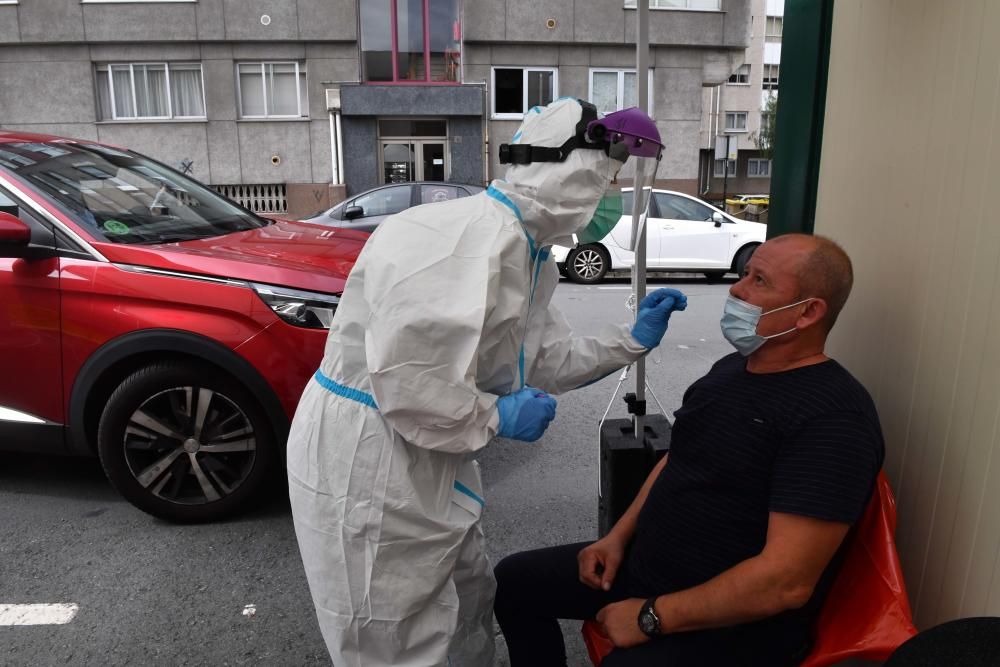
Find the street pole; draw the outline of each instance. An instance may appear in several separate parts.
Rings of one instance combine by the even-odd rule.
[[[632,238],[636,240],[635,253],[632,273],[633,301],[636,306],[636,317],[638,313],[638,304],[646,294],[646,225],[640,225],[640,181],[637,163],[636,168],[636,176],[633,180]],[[648,44],[648,26],[649,0],[638,0],[636,15],[636,76],[638,105],[644,112],[649,113],[648,68],[649,53]],[[641,357],[636,363],[635,372],[635,394],[637,405],[642,406],[645,400],[645,358]],[[644,414],[633,414],[633,425],[636,439],[641,441],[643,437]]]
[[[730,143],[733,137],[730,135],[726,135],[726,155],[724,159],[724,184],[722,204],[721,208],[723,211],[727,211],[727,207],[726,203],[727,197],[728,173],[728,166],[730,151]]]

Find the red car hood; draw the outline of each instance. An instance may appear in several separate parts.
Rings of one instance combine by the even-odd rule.
[[[112,262],[257,282],[328,293],[340,293],[348,275],[369,234],[335,228],[288,221],[278,221],[265,227],[206,239],[154,245],[132,245],[108,243],[94,243],[95,247]]]

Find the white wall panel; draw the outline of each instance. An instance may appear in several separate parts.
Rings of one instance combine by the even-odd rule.
[[[996,193],[1000,175],[1000,42],[993,37],[1000,28],[1000,3],[987,0],[894,0],[848,0],[835,3],[816,230],[841,242],[855,260],[856,288],[831,341],[831,351],[869,387],[878,405],[887,443],[886,469],[899,498],[898,543],[918,626],[925,627],[959,616],[1000,615],[1000,365],[1000,226]]]

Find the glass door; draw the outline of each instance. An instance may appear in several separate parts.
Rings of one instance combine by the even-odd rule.
[[[421,142],[422,161],[421,166],[422,173],[417,180],[436,181],[445,181],[445,155],[444,144],[441,142]]]
[[[382,169],[383,183],[401,183],[419,180],[417,173],[417,164],[415,158],[415,146],[414,142],[398,141],[383,141],[382,146]]]
[[[384,184],[418,181],[445,181],[446,177],[445,143],[441,141],[429,141],[383,140],[381,144],[382,154],[382,176]]]
[[[378,124],[382,184],[417,181],[446,181],[449,177],[449,160],[447,122],[441,119],[379,119]]]

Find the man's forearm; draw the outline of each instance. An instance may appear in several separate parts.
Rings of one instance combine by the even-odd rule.
[[[786,610],[801,607],[809,598],[813,588],[801,586],[759,557],[755,557],[742,562],[701,585],[680,592],[659,596],[655,608],[661,622],[661,629],[666,633],[714,628],[750,622],[772,616]]]
[[[666,465],[668,455],[664,455],[660,462],[656,465],[647,478],[636,497],[627,510],[613,527],[611,533],[621,539],[623,544],[628,544],[634,533],[639,514],[653,484]]]

